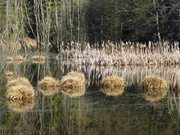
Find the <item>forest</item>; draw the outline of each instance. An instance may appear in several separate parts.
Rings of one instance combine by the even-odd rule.
[[[1,0],[0,13],[1,18],[3,18],[1,22],[1,32],[7,33],[3,37],[10,38],[13,34],[17,35],[18,30],[19,35],[15,37],[20,37],[27,35],[38,40],[48,42],[44,40],[50,40],[53,45],[57,46],[62,41],[87,41],[91,43],[110,40],[111,41],[130,41],[137,42],[160,41],[179,41],[180,37],[180,0],[108,0],[37,0],[24,0],[18,1],[9,0],[5,1]],[[9,37],[7,31],[11,34]]]

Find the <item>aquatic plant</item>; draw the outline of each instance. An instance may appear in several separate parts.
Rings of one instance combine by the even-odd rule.
[[[166,80],[163,79],[157,76],[153,75],[150,75],[145,77],[143,82],[144,96],[145,100],[149,101],[154,102],[158,101],[165,97],[167,94],[167,84]]]
[[[29,79],[23,78],[19,78],[12,80],[7,83],[6,97],[7,99],[12,101],[25,100],[32,100],[35,96],[35,92],[32,86],[28,80]]]
[[[59,92],[59,85],[60,85],[59,81],[52,77],[47,76],[45,77],[40,81],[38,82],[38,86],[41,93],[42,91],[42,94],[46,96],[50,96],[55,94]]]
[[[167,41],[162,42],[162,46],[157,42],[149,42],[148,44],[144,44],[137,42],[124,42],[120,41],[115,43],[110,41],[106,42],[102,42],[101,44],[97,43],[94,43],[94,44],[90,46],[88,42],[85,42],[84,44],[72,41],[72,42],[64,44],[62,41],[61,46],[61,50],[59,54],[58,58],[65,61],[75,61],[75,63],[82,65],[106,66],[133,66],[131,65],[137,66],[154,65],[152,66],[163,65],[175,65],[180,64],[180,55],[178,46],[179,44],[178,42],[174,42],[173,44]],[[80,48],[85,48],[81,50]],[[86,47],[82,46],[86,45]]]
[[[81,96],[85,94],[85,87],[86,89],[85,84],[86,86],[85,81],[85,77],[83,73],[75,72],[70,72],[61,79],[61,85],[60,83],[62,93],[71,97],[77,97]]]
[[[114,75],[110,75],[112,76],[108,76],[103,79],[101,83],[101,88],[100,90],[105,94],[109,96],[118,96],[123,94],[124,90],[124,84],[125,86],[124,82],[125,83],[123,79],[118,76]]]

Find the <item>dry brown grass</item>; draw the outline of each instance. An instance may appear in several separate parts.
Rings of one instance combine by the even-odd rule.
[[[118,76],[114,75],[110,76],[108,76],[103,79],[101,83],[101,88],[100,90],[105,94],[108,96],[119,96],[123,94],[124,90],[124,80]]]
[[[38,82],[38,86],[43,95],[48,96],[54,95],[55,94],[59,92],[59,86],[60,88],[59,83],[60,85],[59,81],[52,77],[47,76],[46,78],[45,76],[45,78]]]
[[[167,82],[161,78],[157,76],[153,75],[152,75],[145,77],[145,78],[143,82],[144,94],[144,98],[148,101],[155,102],[160,100],[166,96],[167,94]]]
[[[19,78],[12,80],[8,82],[7,86],[6,97],[7,99],[13,101],[17,101],[21,100],[23,101],[28,100],[32,100],[35,96],[35,92],[32,86],[28,80],[29,79],[23,78]]]
[[[69,73],[65,76],[63,77],[61,81],[61,86],[60,84],[62,92],[62,93],[68,96],[72,97],[76,97],[83,96],[85,93],[85,77],[83,73],[75,72],[71,72]]]

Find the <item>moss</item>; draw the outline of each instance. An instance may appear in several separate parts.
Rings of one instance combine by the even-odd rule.
[[[118,96],[123,94],[124,90],[124,80],[122,78],[115,75],[111,75],[113,76],[108,76],[103,79],[101,83],[101,88],[100,90],[105,94],[109,96]]]

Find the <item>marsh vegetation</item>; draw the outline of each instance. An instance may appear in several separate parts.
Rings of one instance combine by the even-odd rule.
[[[179,18],[180,20],[180,4],[178,0],[125,0],[35,0],[0,0],[0,76],[0,132],[3,134],[23,134],[27,135],[31,134],[76,135],[108,135],[112,134],[117,135],[120,133],[123,135],[135,134],[142,135],[179,135],[180,99],[180,45],[179,41],[180,29]]]

